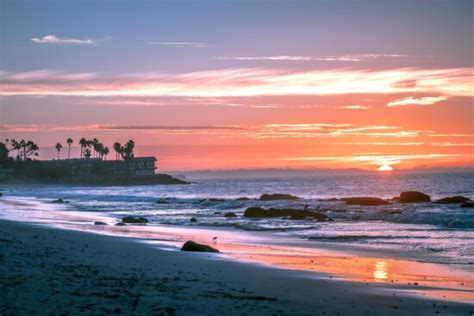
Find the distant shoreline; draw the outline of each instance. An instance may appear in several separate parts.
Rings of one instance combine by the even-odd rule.
[[[132,177],[120,176],[94,176],[75,179],[50,179],[44,180],[36,178],[22,178],[4,179],[0,184],[13,185],[17,184],[42,185],[77,185],[100,186],[111,186],[156,185],[180,185],[192,183],[171,176],[166,174],[159,174],[152,176],[136,176]]]

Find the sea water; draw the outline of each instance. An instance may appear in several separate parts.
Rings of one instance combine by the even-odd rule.
[[[462,265],[469,268],[474,262],[474,208],[461,208],[459,204],[442,205],[433,203],[402,204],[395,201],[383,206],[352,206],[336,198],[356,196],[369,196],[390,199],[405,191],[415,190],[428,194],[434,200],[444,197],[459,195],[474,199],[474,178],[472,173],[448,173],[444,174],[386,174],[296,177],[292,178],[228,179],[199,180],[189,185],[111,186],[79,186],[37,185],[5,186],[1,188],[6,198],[26,198],[46,203],[59,198],[69,201],[67,211],[88,214],[99,212],[118,221],[126,215],[146,217],[151,225],[163,225],[217,227],[232,230],[264,231],[271,234],[276,238],[290,237],[316,247],[336,247],[351,251],[365,251],[377,256],[401,257],[412,260]],[[252,206],[268,207],[320,209],[332,220],[321,223],[313,220],[294,220],[287,218],[274,218],[254,219],[242,217],[245,209]],[[296,201],[259,201],[258,197],[265,193],[284,193],[301,197]],[[0,218],[10,218],[13,213],[0,211]],[[224,217],[225,212],[234,212],[237,217]],[[198,221],[190,222],[193,217]]]

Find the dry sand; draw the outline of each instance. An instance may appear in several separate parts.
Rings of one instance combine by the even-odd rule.
[[[131,238],[114,237],[82,232],[56,229],[47,226],[4,221],[0,221],[0,315],[87,314],[123,314],[128,315],[185,314],[310,315],[472,315],[474,308],[472,304],[452,302],[438,299],[403,295],[399,285],[341,281],[329,278],[326,274],[281,269],[229,260],[227,256],[161,250],[150,244],[143,243]]]

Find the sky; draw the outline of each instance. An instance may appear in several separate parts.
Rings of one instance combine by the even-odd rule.
[[[368,1],[238,0],[166,1],[48,1],[0,0],[0,138],[31,139],[40,145],[40,159],[56,158],[54,146],[58,141],[65,147],[67,137],[73,137],[72,156],[80,155],[76,143],[81,137],[98,138],[110,148],[115,141],[124,142],[132,138],[137,144],[136,154],[157,156],[159,170],[184,170],[266,168],[390,169],[399,170],[448,167],[473,167],[474,123],[473,103],[474,89],[473,20],[474,4],[469,0]]]

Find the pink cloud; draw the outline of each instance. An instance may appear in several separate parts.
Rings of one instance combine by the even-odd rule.
[[[144,73],[109,76],[94,74],[82,74],[55,72],[50,70],[35,74],[34,78],[21,76],[17,73],[1,73],[0,95],[61,96],[95,97],[106,96],[137,97],[164,97],[168,96],[187,97],[230,97],[304,95],[334,95],[372,93],[377,94],[404,93],[428,93],[439,94],[441,99],[450,96],[461,96],[470,97],[474,96],[474,79],[473,68],[429,70],[406,68],[378,71],[351,69],[304,71],[297,72],[278,69],[244,68],[212,70],[178,74],[154,73]],[[411,81],[410,85],[402,84]]]

